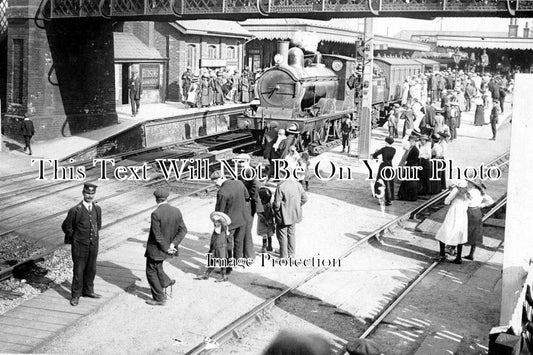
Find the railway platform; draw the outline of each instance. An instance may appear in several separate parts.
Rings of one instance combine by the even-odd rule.
[[[3,137],[3,144],[0,156],[2,163],[0,167],[0,176],[34,169],[28,169],[31,165],[31,159],[39,158],[54,159],[61,161],[73,157],[83,157],[87,154],[91,154],[99,146],[107,144],[121,145],[128,141],[141,141],[143,133],[141,129],[137,131],[137,127],[156,124],[160,125],[166,122],[178,120],[182,117],[197,116],[205,118],[211,112],[217,112],[232,111],[243,112],[249,104],[226,103],[225,105],[206,108],[190,108],[181,103],[173,102],[142,105],[138,115],[134,117],[131,116],[131,107],[127,105],[117,106],[118,124],[75,135],[52,140],[32,142],[33,155],[29,156],[23,151],[24,145],[11,139]],[[155,141],[154,145],[159,144]]]
[[[205,260],[212,229],[208,215],[214,208],[215,196],[189,197],[177,205],[182,211],[189,232],[180,247],[180,256],[168,260],[164,268],[177,282],[165,307],[150,307],[143,302],[151,296],[144,272],[144,250],[148,232],[150,212],[102,231],[102,251],[99,258],[95,291],[103,294],[101,301],[82,298],[78,307],[69,306],[69,283],[49,290],[0,316],[0,352],[91,353],[185,353],[204,341],[216,349],[206,338],[286,287],[301,282],[309,276],[313,268],[271,266],[258,255],[254,264],[244,270],[236,269],[225,283],[195,280],[205,269]],[[304,286],[295,298],[306,302],[304,307],[278,305],[273,311],[276,321],[270,321],[265,313],[257,333],[242,337],[217,351],[222,354],[259,354],[274,333],[284,327],[321,333],[341,348],[346,342],[358,336],[357,332],[402,290],[436,256],[438,245],[432,236],[411,230],[408,222],[405,228],[392,228],[377,242],[367,244],[341,267],[332,269]],[[488,331],[498,319],[499,295],[497,281],[501,266],[501,250],[499,236],[488,236],[488,249],[479,251],[479,260],[458,265],[444,262],[431,273],[394,313],[389,323],[398,328],[378,328],[375,339],[384,346],[386,354],[405,354],[395,347],[411,338],[407,353],[444,354],[463,346],[474,354],[483,353],[488,342]],[[353,155],[346,155],[337,148],[313,159],[313,165],[324,159],[354,169],[353,180],[310,181],[309,202],[303,207],[304,219],[296,228],[296,257],[320,260],[336,260],[355,243],[422,202],[394,201],[392,206],[382,207],[371,195],[366,166]],[[473,112],[464,113],[458,139],[449,145],[448,156],[457,166],[474,166],[488,162],[508,150],[510,142],[509,106],[502,117],[497,141],[490,141],[490,126],[473,127]],[[149,209],[151,196],[147,190],[113,205],[100,202],[105,217],[118,211],[120,204]],[[476,305],[477,323],[468,325],[459,315],[464,304]],[[387,134],[383,128],[373,131],[372,151],[381,146]],[[495,200],[505,190],[503,181],[488,188]],[[444,315],[435,318],[424,313],[439,307]],[[331,322],[326,322],[324,310],[332,310]],[[261,242],[254,233],[254,243],[259,250]],[[399,161],[402,155],[398,152],[394,160]],[[401,152],[400,141],[394,145]],[[350,323],[342,323],[340,319],[348,319]]]

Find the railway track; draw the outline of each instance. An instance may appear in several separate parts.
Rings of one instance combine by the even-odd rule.
[[[240,338],[244,330],[258,320],[265,319],[270,309],[285,296],[296,292],[306,284],[328,271],[331,267],[322,267],[311,272],[304,278],[295,284],[285,288],[276,295],[264,301],[215,333],[205,339],[202,343],[198,344],[185,354],[189,355],[206,354],[232,338]],[[438,206],[442,207],[442,202],[451,190],[445,190],[429,200],[384,224],[356,242],[338,256],[340,260],[347,258],[364,245],[369,244],[371,240],[380,238],[392,227],[397,225],[402,226],[404,221],[418,217],[423,214],[428,214],[429,210],[434,209]],[[441,262],[435,261],[416,276],[396,297],[377,314],[370,325],[359,337],[364,338],[368,337],[372,332],[412,289]],[[505,206],[507,200],[505,195],[493,205],[493,208],[483,216],[483,223],[499,210]],[[497,166],[501,169],[509,164],[509,151],[490,162],[487,166]],[[338,350],[337,355],[343,355],[346,351],[345,347]]]
[[[155,179],[144,182],[140,185],[136,185],[137,189],[131,186],[119,187],[116,191],[98,198],[98,203],[135,192],[140,187],[147,187],[163,184],[179,195],[168,200],[171,202],[176,201],[211,190],[215,187],[211,182],[195,181],[188,181],[186,173],[179,181],[171,182],[160,179]],[[254,142],[250,140],[250,136],[238,135],[232,139],[224,138],[221,142],[214,137],[209,137],[208,148],[202,147],[200,154],[230,146],[233,150],[255,152],[249,148],[255,149]],[[15,232],[22,232],[32,227],[34,228],[45,222],[66,214],[69,209],[61,208],[38,218],[33,218],[17,225],[6,229],[0,232],[0,238],[8,236]],[[14,265],[0,270],[0,282],[12,277],[14,271],[28,264],[44,259],[62,246],[61,242],[56,242],[54,246],[45,247],[45,251],[19,261]],[[151,152],[136,155],[134,160],[145,161],[155,163],[155,159],[183,159],[195,156],[190,149],[184,149],[184,152],[168,151],[163,151],[158,154]],[[137,216],[152,210],[153,206],[125,214],[108,223],[103,225],[103,229],[108,228],[120,222]],[[39,196],[31,198],[32,202],[69,189],[79,188],[79,182],[62,182],[67,185],[56,191],[48,191]],[[18,201],[0,209],[0,212],[27,203],[29,200]],[[43,232],[45,234],[31,240],[36,244],[46,238],[53,237]],[[2,221],[4,222],[16,220],[21,216],[16,214]],[[215,161],[210,163],[213,170],[217,168],[219,164]],[[114,182],[98,183],[101,187],[110,185]],[[96,181],[96,177],[85,181]]]

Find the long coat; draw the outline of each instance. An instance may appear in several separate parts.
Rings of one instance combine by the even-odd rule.
[[[176,249],[187,233],[187,229],[184,223],[181,212],[178,208],[171,206],[167,203],[161,203],[151,215],[151,225],[145,255],[146,257],[156,261],[164,261],[168,256],[167,252],[172,242],[175,245]]]
[[[245,186],[249,194],[250,198],[250,203],[251,215],[253,216],[257,213],[263,212],[263,206],[260,199],[259,194],[260,182],[258,178],[251,180],[244,180],[246,179],[241,180]]]
[[[21,131],[23,136],[27,136],[31,137],[33,136],[35,132],[34,130],[34,126],[32,121],[28,119],[25,119],[21,124]]]
[[[231,220],[231,223],[227,229],[230,230],[245,226],[250,218],[250,211],[248,203],[250,196],[244,184],[238,180],[225,180],[222,184],[217,194],[217,199],[215,209],[215,211],[223,212],[229,216]]]
[[[307,202],[307,196],[302,186],[299,182],[292,180],[285,180],[278,184],[275,193],[273,207],[275,214],[276,222],[278,225],[285,226],[292,225],[301,222],[302,218],[302,210],[301,206]]]

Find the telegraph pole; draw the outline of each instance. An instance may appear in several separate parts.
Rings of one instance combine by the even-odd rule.
[[[364,62],[362,86],[362,95],[361,112],[359,122],[359,127],[358,154],[359,158],[365,159],[370,157],[370,147],[372,123],[372,90],[373,68],[373,18],[365,18],[364,35],[364,53],[363,58]]]

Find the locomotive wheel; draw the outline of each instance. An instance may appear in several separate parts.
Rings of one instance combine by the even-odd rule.
[[[323,124],[325,125],[321,127],[319,131],[319,138],[318,143],[322,145],[323,144],[327,143],[327,142],[329,135],[329,131],[331,126],[331,122],[328,121]]]

